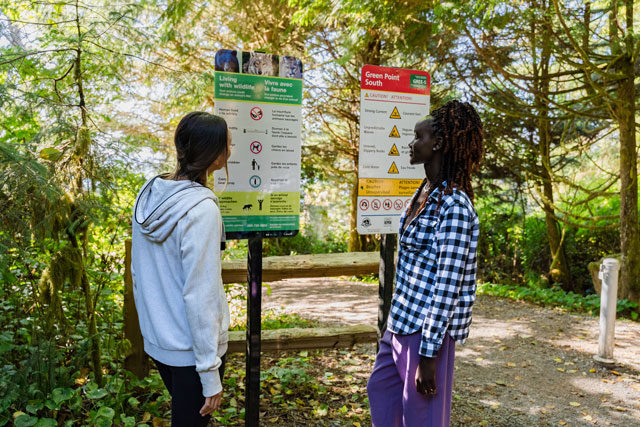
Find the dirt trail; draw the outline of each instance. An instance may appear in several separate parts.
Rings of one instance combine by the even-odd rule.
[[[457,347],[452,425],[493,425],[516,426],[547,425],[603,425],[640,426],[640,323],[622,320],[616,323],[616,366],[607,369],[597,364],[592,357],[597,351],[598,318],[573,314],[556,309],[546,309],[527,303],[484,296],[480,296],[476,302],[471,333],[466,345]],[[329,325],[350,324],[377,324],[377,285],[323,278],[319,279],[293,279],[270,283],[271,294],[264,297],[263,308],[295,313]],[[368,350],[372,365],[374,347],[369,345]]]

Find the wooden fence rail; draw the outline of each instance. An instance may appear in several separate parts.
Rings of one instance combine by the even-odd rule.
[[[379,252],[353,252],[351,253],[303,255],[269,257],[263,258],[262,277],[263,282],[273,281],[291,278],[305,278],[365,275],[379,272],[380,256]],[[350,327],[332,328],[301,328],[265,330],[261,333],[261,348],[263,352],[273,351],[327,348],[350,347],[357,343],[376,342],[376,327],[367,325],[359,325]],[[130,273],[131,253],[131,240],[125,242],[125,286],[124,319],[125,338],[131,342],[131,350],[125,361],[125,367],[140,378],[147,376],[150,365],[143,348],[143,342],[138,323],[138,319],[133,298],[133,287]],[[222,261],[222,277],[224,283],[245,283],[247,279],[247,259]],[[246,345],[246,336],[244,331],[230,332],[229,352],[244,352]]]
[[[339,276],[352,276],[378,273],[380,256],[378,252],[352,252],[344,253],[284,256],[264,257],[262,267],[262,281],[266,282],[292,278],[334,277]],[[222,261],[222,277],[224,283],[245,283],[247,278],[247,259]]]

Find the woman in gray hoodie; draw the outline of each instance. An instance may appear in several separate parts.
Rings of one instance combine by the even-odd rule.
[[[139,193],[135,203],[132,225],[132,271],[135,301],[146,353],[153,359],[172,398],[172,426],[195,426],[208,424],[211,413],[219,407],[222,396],[222,379],[228,340],[229,311],[221,277],[221,253],[224,243],[224,229],[216,195],[206,186],[208,177],[213,171],[226,167],[230,152],[230,137],[227,125],[223,118],[203,112],[193,112],[186,115],[177,126],[174,139],[177,155],[177,166],[174,173],[157,176],[146,183]]]

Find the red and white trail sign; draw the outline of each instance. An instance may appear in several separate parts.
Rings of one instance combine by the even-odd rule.
[[[424,169],[422,165],[414,166],[410,165],[408,144],[413,139],[415,123],[429,114],[430,102],[430,75],[424,71],[364,65],[361,75],[361,100],[358,193],[358,218],[357,229],[360,234],[398,233],[400,215],[424,177]]]

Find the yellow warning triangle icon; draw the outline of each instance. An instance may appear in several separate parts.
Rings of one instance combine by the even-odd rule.
[[[401,117],[397,108],[398,107],[394,107],[394,108],[390,116],[390,118],[395,119],[400,119]]]
[[[394,125],[393,129],[392,130],[389,135],[389,137],[398,138],[400,137],[400,135],[396,126]]]
[[[394,143],[388,154],[390,156],[399,156],[399,152],[395,144]]]
[[[389,174],[398,174],[399,172],[397,167],[395,163],[396,162],[392,162],[392,163],[388,171]]]

